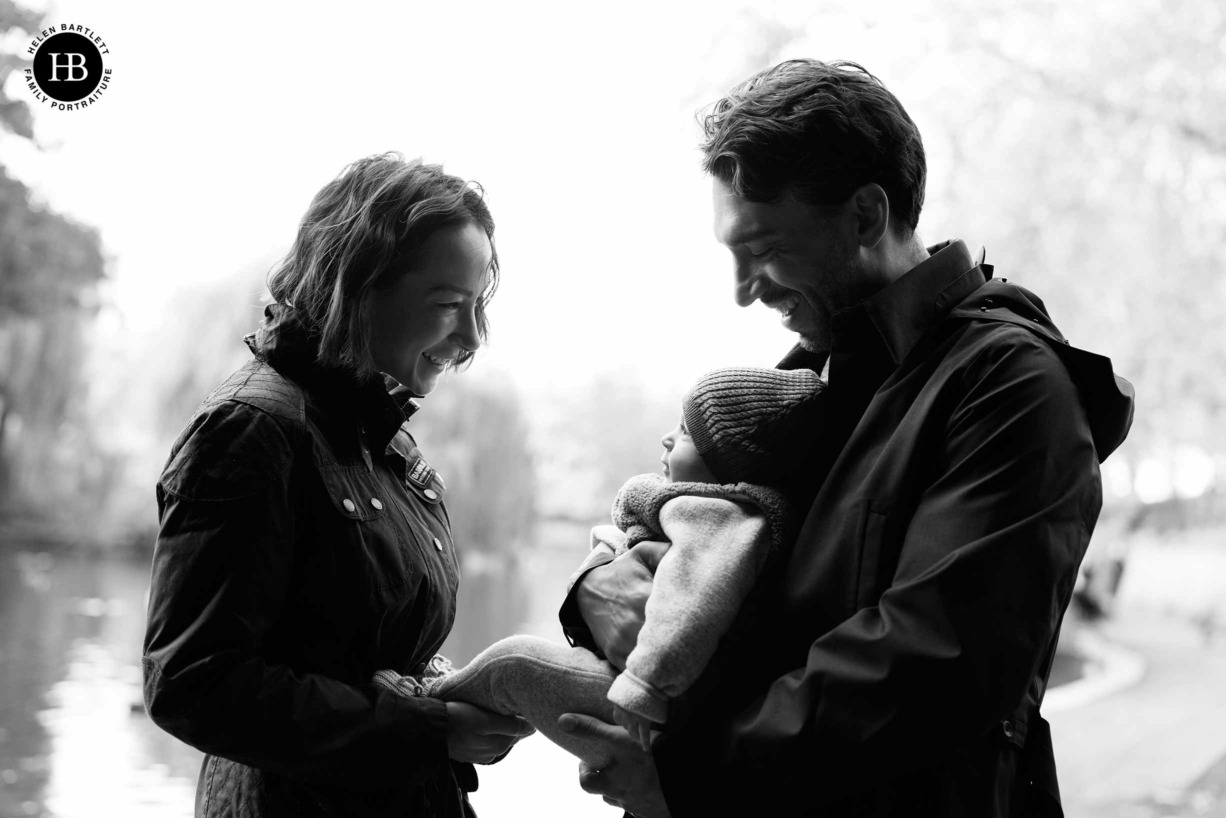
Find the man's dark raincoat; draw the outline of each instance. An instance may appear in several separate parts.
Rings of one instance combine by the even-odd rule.
[[[758,584],[750,606],[690,694],[690,714],[656,741],[652,751],[673,818],[716,815],[997,816],[1061,815],[1049,729],[1038,713],[1060,624],[1102,503],[1099,464],[1123,441],[1132,419],[1131,386],[1114,376],[1108,359],[1069,346],[1032,292],[991,277],[991,266],[973,261],[961,241],[934,247],[930,258],[874,296],[835,317],[824,434],[812,457],[816,497],[792,551]],[[797,349],[780,366],[820,368],[824,361]],[[562,619],[572,636],[584,636],[568,603]]]

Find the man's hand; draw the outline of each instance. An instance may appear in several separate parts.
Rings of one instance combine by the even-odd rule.
[[[591,570],[580,580],[575,597],[580,614],[591,632],[593,639],[611,664],[623,671],[627,657],[634,647],[643,624],[645,605],[650,594],[655,570],[668,548],[668,543],[645,541],[635,546],[619,558]]]
[[[609,761],[599,770],[586,762],[580,762],[580,787],[587,792],[602,795],[605,802],[629,812],[637,818],[670,818],[670,813],[661,789],[653,758],[649,752],[644,752],[623,728],[585,715],[570,713],[559,717],[558,728],[564,732],[603,744]]]
[[[470,704],[450,701],[446,705],[448,719],[447,732],[448,753],[450,758],[457,761],[481,764],[490,764],[502,758],[518,740],[536,731],[526,720],[515,716],[498,714]]]

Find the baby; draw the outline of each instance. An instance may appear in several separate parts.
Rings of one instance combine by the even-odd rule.
[[[458,671],[439,655],[410,677],[385,669],[375,674],[375,683],[400,693],[466,702],[501,713],[522,715],[548,738],[589,763],[601,763],[599,747],[558,729],[557,720],[562,713],[582,713],[622,725],[647,749],[651,729],[666,723],[670,701],[689,688],[703,671],[769,557],[795,533],[787,493],[816,436],[822,381],[810,371],[727,367],[704,375],[683,400],[680,425],[664,436],[663,473],[634,476],[619,491],[612,510],[613,525],[596,526],[592,532],[592,548],[620,556],[645,539],[670,543],[656,570],[641,632],[623,667],[616,667],[589,651],[530,636],[511,636],[492,645]]]

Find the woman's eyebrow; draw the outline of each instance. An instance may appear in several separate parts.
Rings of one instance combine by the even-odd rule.
[[[471,290],[452,284],[444,284],[433,285],[428,292],[432,293],[436,292],[447,291],[458,293],[466,297],[474,296]]]

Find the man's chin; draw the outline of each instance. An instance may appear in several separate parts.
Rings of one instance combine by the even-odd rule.
[[[797,334],[797,339],[799,346],[807,352],[816,353],[820,353],[828,351],[829,347],[829,343],[823,343],[821,340],[809,335],[803,334]]]

